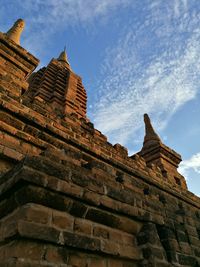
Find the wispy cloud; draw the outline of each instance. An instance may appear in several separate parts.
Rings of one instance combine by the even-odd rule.
[[[110,137],[110,142],[119,142],[129,147],[137,137],[143,123],[142,118],[142,113],[149,113],[153,117],[155,126],[160,130],[164,128],[171,117],[181,106],[195,97],[198,91],[200,84],[199,78],[200,64],[200,48],[199,44],[200,38],[200,31],[198,26],[199,16],[191,4],[186,1],[181,0],[165,2],[159,0],[157,1],[146,1],[146,6],[138,7],[141,13],[141,19],[135,22],[131,21],[129,25],[124,30],[124,32],[116,47],[108,50],[102,69],[102,79],[99,83],[99,91],[96,102],[96,112],[94,116],[95,126]]]
[[[198,174],[200,174],[200,153],[196,153],[198,154],[193,155],[190,159],[182,161],[179,168],[180,173],[186,177],[187,179],[189,172],[189,171],[193,170],[194,171]]]
[[[0,12],[2,21],[1,23],[5,22],[7,18],[13,18],[13,20],[21,17],[25,19],[27,23],[26,30],[26,34],[24,44],[26,48],[37,52],[38,49],[43,49],[51,35],[58,33],[60,34],[67,28],[83,27],[87,28],[89,24],[93,23],[103,21],[113,15],[113,13],[118,7],[123,8],[129,6],[132,0],[103,0],[99,1],[89,0],[45,0],[29,0],[25,1],[17,0],[14,1],[8,0],[2,3]],[[7,27],[9,25],[2,25]]]
[[[23,4],[18,0],[20,6],[20,2],[23,9],[24,8],[27,13],[28,11],[28,16],[33,14],[34,11],[35,16],[30,16],[32,21],[45,26],[48,30],[52,31],[58,26],[61,28],[69,26],[73,26],[77,24],[80,27],[82,23],[87,23],[92,21],[97,18],[102,17],[107,15],[110,16],[112,15],[112,11],[120,6],[120,7],[124,7],[130,4],[130,0],[109,0],[111,1],[103,0],[99,1],[87,0],[57,0],[59,1],[49,0],[45,1],[41,0],[33,1],[35,0],[30,0]],[[53,28],[48,28],[50,26]]]

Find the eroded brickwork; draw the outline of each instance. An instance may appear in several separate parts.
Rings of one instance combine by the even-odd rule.
[[[143,148],[138,154],[128,157],[127,149],[118,144],[112,146],[103,134],[94,128],[93,124],[86,118],[85,110],[80,107],[82,99],[77,105],[73,100],[78,91],[77,86],[80,81],[77,75],[71,73],[68,62],[59,62],[60,58],[52,60],[49,65],[30,77],[30,75],[38,63],[36,59],[7,36],[1,33],[0,68],[1,107],[0,172],[0,267],[34,267],[38,266],[65,267],[135,267],[200,266],[200,199],[187,190],[185,179],[176,171],[181,158],[177,153],[164,145],[156,134],[147,116],[145,117],[146,133]],[[69,74],[76,78],[76,84],[70,87]],[[66,97],[65,104],[59,95],[64,93]],[[48,70],[49,66],[54,70],[54,77]],[[31,85],[27,91],[28,79]],[[87,99],[81,96],[85,104]],[[70,106],[68,100],[72,102],[74,106]]]

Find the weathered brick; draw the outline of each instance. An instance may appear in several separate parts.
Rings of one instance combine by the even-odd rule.
[[[109,229],[100,225],[94,225],[93,231],[93,235],[101,238],[108,239],[110,237],[110,233]]]
[[[72,204],[72,200],[61,195],[55,194],[55,193],[36,186],[26,186],[21,189],[15,193],[15,197],[18,203],[22,205],[27,203],[32,202],[39,204],[44,205],[51,208],[57,209],[63,211],[68,211],[70,208]]]
[[[113,227],[117,227],[118,226],[120,222],[119,218],[114,215],[110,213],[95,209],[91,208],[87,211],[86,218],[95,222],[101,223],[105,225]]]
[[[46,225],[30,222],[23,221],[19,221],[18,224],[18,231],[19,235],[23,237],[36,239],[40,240],[47,241],[60,244],[59,243],[60,241],[59,242],[60,231],[59,231],[52,227]]]
[[[131,190],[118,188],[119,189],[112,188],[107,186],[107,195],[110,197],[122,202],[124,202],[128,204],[134,205],[134,196]]]
[[[141,223],[137,221],[133,220],[123,217],[121,217],[119,222],[119,226],[117,228],[129,233],[136,234],[140,231],[141,227]]]
[[[84,219],[76,218],[75,217],[74,226],[74,230],[75,232],[85,234],[90,236],[92,233],[92,224],[91,222]]]
[[[162,248],[158,248],[151,246],[147,246],[149,247],[143,248],[142,252],[143,250],[143,255],[145,259],[155,258],[158,259],[163,260],[164,257],[163,250]]]
[[[12,258],[18,258],[22,257],[29,260],[41,260],[45,252],[45,245],[33,242],[22,240],[18,241],[13,241],[6,245],[5,248],[5,259]]]
[[[179,262],[183,267],[184,265],[191,266],[195,266],[196,264],[196,260],[193,256],[183,255],[179,254],[181,255],[178,255]]]
[[[107,254],[113,255],[115,256],[119,255],[119,245],[115,242],[114,242],[107,240],[104,239],[104,241],[102,238],[101,243],[101,251]]]
[[[52,213],[52,223],[54,226],[64,230],[71,230],[73,229],[74,219],[72,216],[66,213],[57,211],[55,210],[53,210]]]
[[[79,254],[80,253],[75,253],[77,254],[70,254],[68,264],[69,262],[70,266],[86,267],[88,267],[88,256],[84,256]]]
[[[63,167],[63,166],[51,161],[50,161],[47,159],[35,157],[27,157],[25,161],[25,165],[26,165],[40,171],[52,176],[58,177],[60,179],[67,180],[69,179],[70,171]]]
[[[80,217],[84,217],[87,211],[88,207],[82,203],[81,203],[77,201],[73,201],[69,211],[71,215],[72,214],[73,216]]]
[[[95,238],[88,237],[76,234],[65,232],[64,233],[64,239],[65,243],[67,246],[71,246],[73,247],[85,249],[85,250],[98,251],[100,250],[100,240],[99,240]]]
[[[24,155],[21,153],[13,149],[6,147],[5,147],[3,151],[3,153],[5,156],[18,161],[23,159]]]
[[[142,254],[141,250],[136,247],[130,246],[121,246],[120,244],[119,249],[119,254],[120,256],[125,258],[139,260],[143,258],[142,255]]]
[[[83,188],[81,188],[81,187],[74,184],[71,184],[71,183],[60,180],[58,181],[57,190],[70,195],[77,197],[81,197],[83,194]]]
[[[136,244],[136,237],[134,235],[125,233],[123,231],[122,238],[122,242],[123,244],[132,246]]]
[[[67,249],[60,247],[51,246],[47,246],[44,257],[46,261],[47,261],[53,264],[54,263],[59,264],[66,263],[67,265],[69,257],[67,250]]]
[[[123,267],[123,265],[121,264],[124,264],[120,261],[115,259],[109,259],[108,262],[108,267]]]
[[[40,205],[30,204],[26,204],[23,208],[21,212],[22,213],[21,218],[26,219],[27,221],[40,223],[43,224],[48,224],[50,221],[51,216],[50,211],[49,209]]]
[[[106,262],[106,260],[101,258],[98,258],[94,259],[96,258],[91,258],[88,265],[90,267],[107,267]]]
[[[88,190],[87,191],[85,190],[83,195],[83,199],[90,203],[95,205],[99,205],[100,203],[100,195],[96,193],[92,192]]]

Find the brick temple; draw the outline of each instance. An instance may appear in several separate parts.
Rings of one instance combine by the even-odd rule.
[[[129,156],[126,148],[118,144],[113,145],[108,142],[106,136],[96,129],[87,117],[86,112],[87,95],[80,76],[74,73],[67,58],[66,51],[62,51],[58,57],[51,59],[48,65],[34,72],[39,63],[38,59],[20,46],[20,36],[24,26],[24,21],[19,19],[7,33],[0,33],[0,85],[1,103],[0,174],[0,267],[36,267],[40,266],[57,267],[158,267],[183,266],[200,267],[200,198],[188,191],[185,179],[177,170],[182,156],[165,145],[155,131],[147,114],[144,115],[145,135],[142,150],[135,155]]]

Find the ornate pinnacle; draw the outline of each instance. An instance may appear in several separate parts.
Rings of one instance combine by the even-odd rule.
[[[8,31],[6,34],[8,37],[10,39],[16,43],[16,44],[20,45],[20,37],[23,30],[25,26],[25,24],[24,20],[20,19],[18,19],[14,24]]]
[[[60,54],[58,58],[58,61],[61,61],[66,63],[69,64],[66,51],[66,47],[65,45],[64,49]]]
[[[148,114],[144,114],[145,131],[144,146],[147,142],[150,143],[156,143],[161,142],[160,138],[159,137],[154,130],[149,117]]]

